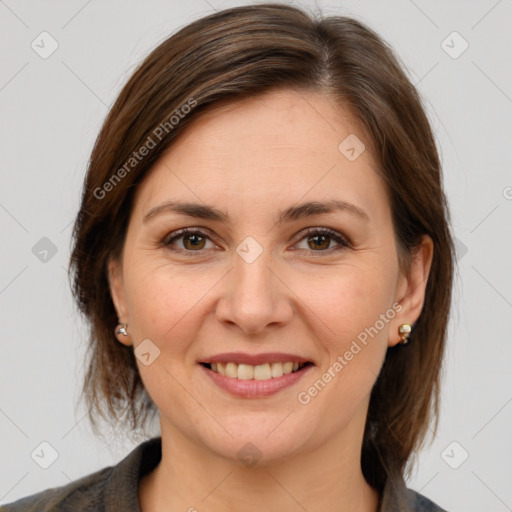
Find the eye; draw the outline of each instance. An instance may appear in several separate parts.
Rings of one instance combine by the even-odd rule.
[[[179,252],[192,253],[196,252],[200,253],[203,249],[207,249],[206,245],[209,242],[215,247],[208,234],[196,228],[185,228],[173,233],[163,240],[163,245]],[[341,235],[335,231],[329,228],[309,228],[306,232],[302,234],[300,241],[305,240],[308,247],[299,249],[304,250],[308,250],[312,252],[327,252],[331,250],[337,250],[349,247],[349,242]],[[338,245],[334,247],[330,247],[333,239]],[[178,247],[174,244],[181,239],[181,247]]]
[[[173,246],[176,240],[182,239],[181,243],[182,247],[179,247],[175,250],[183,250],[189,252],[199,252],[205,248],[207,241],[211,241],[208,235],[200,230],[185,228],[172,234],[171,238],[167,238],[163,242],[165,246]]]
[[[301,240],[306,240],[307,247],[304,250],[310,250],[314,252],[326,252],[329,250],[338,250],[344,248],[349,247],[349,244],[342,235],[331,229],[327,228],[309,228],[303,236]],[[338,243],[338,247],[330,247],[332,240]]]

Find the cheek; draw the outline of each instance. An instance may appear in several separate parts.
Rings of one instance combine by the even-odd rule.
[[[219,279],[214,272],[201,272],[191,269],[177,268],[165,262],[156,263],[150,261],[134,263],[125,280],[132,330],[140,340],[147,338],[151,339],[159,346],[176,353],[184,350],[194,336],[194,332],[200,329],[200,321],[196,318],[202,309],[202,302]]]
[[[333,380],[340,384],[340,391],[345,396],[362,396],[368,392],[380,370],[387,347],[389,323],[395,315],[395,311],[392,307],[392,273],[386,274],[378,271],[378,265],[358,268],[353,267],[340,270],[336,277],[324,282],[324,286],[311,288],[306,302],[318,316],[316,323],[320,350],[324,353],[323,370],[336,375]]]
[[[147,390],[159,409],[164,410],[185,397],[180,383],[187,386],[189,377],[187,370],[188,354],[200,327],[200,320],[196,317],[200,310],[201,299],[212,285],[201,279],[195,279],[186,272],[178,272],[168,264],[144,265],[133,265],[125,281],[129,304],[130,316],[135,345],[146,339],[152,340],[161,352],[153,364],[146,366],[137,360],[138,369]]]
[[[392,304],[393,290],[390,276],[378,271],[376,267],[367,266],[359,268],[353,267],[342,268],[337,272],[332,273],[330,277],[304,291],[307,297],[306,301],[325,326],[326,330],[330,337],[339,342],[348,340],[347,335],[355,336],[366,328],[374,324],[379,319],[380,313],[384,314]]]
[[[137,326],[137,330],[140,335],[149,337],[150,332],[154,337],[166,329],[170,329],[182,312],[183,302],[179,300],[180,294],[182,297],[182,290],[174,283],[171,285],[158,271],[154,271],[149,274],[138,276],[132,274],[132,278],[129,282],[127,288],[129,300],[130,317]]]

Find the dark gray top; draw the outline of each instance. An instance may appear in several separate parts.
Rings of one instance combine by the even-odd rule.
[[[107,467],[60,487],[48,489],[5,505],[0,506],[0,512],[140,512],[138,497],[138,485],[142,477],[152,471],[161,460],[161,437],[156,437],[143,442],[116,465]],[[446,512],[430,500],[410,489],[398,486],[393,489],[387,485],[381,498],[379,512]]]

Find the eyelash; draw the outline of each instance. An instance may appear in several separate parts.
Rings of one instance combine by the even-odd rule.
[[[319,251],[308,250],[313,253],[330,253],[333,251],[349,248],[351,245],[347,239],[335,231],[329,228],[309,228],[300,235],[302,235],[298,242],[315,235],[325,236],[332,239],[340,245],[324,250],[317,250]],[[205,251],[203,250],[192,251],[194,250],[180,249],[172,248],[172,243],[186,235],[198,235],[211,241],[210,235],[196,228],[184,228],[167,236],[166,236],[162,242],[164,246],[170,248],[172,251],[185,253],[189,256],[194,256],[197,254],[201,254]]]

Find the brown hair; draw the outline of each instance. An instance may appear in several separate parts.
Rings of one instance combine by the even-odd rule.
[[[400,261],[404,269],[424,233],[434,241],[434,254],[423,308],[408,345],[390,348],[371,395],[361,457],[362,471],[368,483],[381,491],[387,479],[402,478],[413,454],[422,446],[430,420],[438,418],[440,375],[452,292],[453,244],[448,224],[449,214],[443,189],[439,157],[431,129],[418,95],[389,46],[368,27],[351,18],[338,16],[317,19],[298,8],[276,4],[264,4],[227,9],[198,20],[178,31],[152,51],[128,81],[108,114],[94,147],[73,232],[74,244],[70,264],[73,274],[73,291],[78,305],[91,324],[88,366],[83,389],[93,426],[97,415],[119,421],[126,414],[133,429],[141,426],[156,409],[143,386],[131,347],[122,346],[113,335],[117,320],[107,281],[107,260],[121,253],[136,187],[175,138],[197,117],[223,102],[251,97],[281,87],[319,91],[347,106],[365,131],[380,172],[387,182]],[[142,158],[136,157],[151,140],[155,144]]]

